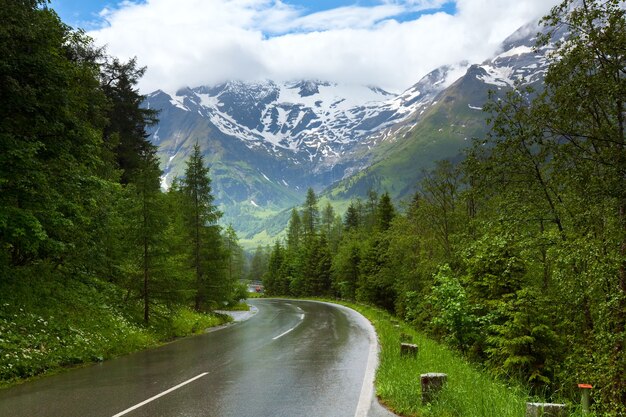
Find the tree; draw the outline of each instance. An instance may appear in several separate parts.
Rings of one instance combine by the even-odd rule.
[[[352,201],[349,206],[345,214],[344,219],[344,226],[347,231],[355,230],[358,229],[361,224],[360,213],[359,209],[354,201]]]
[[[244,262],[244,253],[243,249],[239,243],[239,239],[233,226],[230,224],[226,229],[224,237],[225,247],[228,254],[228,281],[233,282],[243,278]]]
[[[109,101],[107,116],[108,122],[103,133],[104,140],[114,153],[117,165],[122,171],[121,182],[125,184],[132,181],[134,172],[142,167],[142,160],[153,146],[147,139],[148,135],[146,131],[147,127],[157,123],[157,111],[141,106],[146,97],[139,94],[136,85],[145,72],[146,67],[137,68],[136,57],[125,63],[120,62],[117,58],[104,57],[104,62],[100,66],[101,70],[100,74],[102,89]]]
[[[309,188],[307,191],[306,199],[302,207],[302,215],[303,235],[305,239],[310,239],[314,237],[318,230],[320,214],[317,204],[317,197],[313,189]]]
[[[251,281],[263,281],[263,276],[267,273],[268,269],[269,260],[271,252],[268,248],[258,245],[254,253],[250,263],[250,268],[248,278]]]
[[[342,241],[336,254],[333,256],[331,270],[334,290],[343,298],[349,300],[355,300],[357,285],[360,279],[360,271],[359,266],[361,259],[361,250],[359,240],[353,235],[346,235]]]
[[[211,268],[212,264],[208,261],[213,260],[213,266],[221,260],[221,241],[217,222],[221,214],[213,203],[214,198],[212,194],[211,181],[208,168],[204,166],[204,159],[198,144],[195,143],[192,154],[187,162],[184,178],[181,182],[181,190],[185,198],[186,226],[192,249],[191,263],[195,271],[196,279],[196,288],[195,307],[197,311],[203,308],[208,299],[210,284],[215,288],[219,280],[218,276],[209,277],[209,268],[215,274],[219,274],[219,268]],[[208,282],[213,277],[213,283]]]
[[[300,249],[301,239],[302,223],[301,218],[296,209],[292,209],[292,210],[287,232],[287,249],[292,252],[296,252]]]
[[[335,213],[333,207],[328,201],[322,213],[321,220],[321,227],[322,233],[326,235],[327,239],[331,236],[335,219]]]
[[[365,215],[362,216],[363,220],[363,224],[368,232],[373,231],[376,225],[377,212],[378,208],[378,199],[379,201],[378,193],[374,190],[370,188],[368,191],[364,211]]]
[[[326,249],[332,254],[336,253],[343,235],[343,224],[340,216],[336,215],[332,205],[328,202],[322,214],[321,227],[322,236],[324,237]]]
[[[82,255],[76,252],[86,250],[82,233],[88,228],[90,203],[97,198],[100,181],[98,170],[102,163],[100,159],[100,129],[102,125],[101,109],[105,102],[96,77],[98,66],[91,60],[78,59],[76,51],[79,45],[89,45],[89,40],[81,33],[72,33],[41,0],[3,2],[0,12],[0,95],[2,102],[0,109],[0,239],[2,264],[12,267],[28,266],[41,259],[57,265],[65,264]]]
[[[150,318],[151,286],[154,277],[163,266],[166,255],[161,244],[167,225],[167,215],[164,204],[164,198],[160,190],[160,179],[161,171],[159,167],[155,148],[151,146],[146,148],[139,163],[134,172],[134,182],[135,198],[138,204],[137,220],[135,230],[135,235],[137,242],[137,246],[141,248],[140,263],[143,284],[142,293],[144,308],[144,320],[147,324]],[[166,291],[163,287],[159,291]]]
[[[550,56],[544,91],[539,93],[519,88],[502,100],[495,100],[486,108],[492,111],[492,132],[474,169],[472,176],[487,198],[482,203],[483,209],[497,215],[497,219],[525,241],[523,246],[528,270],[522,287],[501,312],[529,305],[527,295],[539,290],[551,299],[551,327],[580,351],[567,355],[571,372],[585,379],[593,379],[604,388],[598,391],[597,410],[608,415],[619,415],[625,413],[626,391],[625,341],[626,337],[626,145],[624,126],[626,91],[626,12],[621,1],[567,0],[554,8],[543,22],[553,29],[540,40],[539,47],[555,41],[556,51]],[[508,314],[499,331],[516,329],[517,314]],[[574,383],[573,378],[564,372],[561,376],[563,385]],[[596,357],[594,367],[579,359],[590,355]],[[565,29],[567,38],[560,40]],[[559,320],[556,314],[569,320]]]
[[[587,181],[575,184],[582,197],[602,198],[612,210],[615,227],[605,231],[613,243],[607,249],[617,260],[607,296],[612,300],[601,307],[611,317],[609,326],[604,329],[610,335],[611,345],[608,360],[612,370],[607,382],[611,386],[603,392],[607,401],[624,405],[620,412],[626,412],[626,318],[626,164],[626,12],[620,0],[584,0],[581,4],[565,1],[545,19],[552,26],[567,25],[571,33],[567,43],[558,43],[559,58],[553,57],[545,80],[547,93],[532,105],[542,116],[550,144],[556,147],[559,157],[563,162],[559,167],[573,167],[575,173],[583,172]]]
[[[365,241],[362,247],[359,268],[360,281],[357,284],[356,294],[357,300],[373,304],[382,307],[389,311],[395,311],[395,303],[397,295],[395,285],[395,272],[389,269],[389,260],[388,255],[389,241],[389,237],[381,233],[374,233],[370,238]]]
[[[265,291],[268,295],[286,295],[285,289],[282,282],[282,275],[284,259],[284,250],[279,241],[276,241],[270,255],[267,272],[263,275],[263,280]]]
[[[383,231],[388,230],[395,215],[395,210],[390,198],[389,194],[386,192],[381,195],[378,203],[376,216],[377,222],[377,226],[378,230]]]
[[[429,220],[436,231],[435,235],[444,251],[446,259],[451,259],[453,252],[453,236],[458,230],[458,205],[459,191],[461,183],[460,171],[448,161],[438,161],[435,168],[431,173],[426,173],[422,182],[423,198],[427,204],[424,204],[424,214],[431,218]]]

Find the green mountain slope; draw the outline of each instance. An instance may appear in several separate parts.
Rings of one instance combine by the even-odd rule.
[[[470,145],[473,138],[483,136],[487,130],[485,115],[480,108],[486,102],[489,86],[479,81],[471,69],[467,74],[452,85],[438,96],[434,104],[421,116],[421,120],[404,133],[383,143],[371,150],[374,163],[369,167],[329,188],[324,194],[335,206],[344,207],[349,200],[355,198],[364,198],[370,189],[380,192],[388,191],[395,201],[409,198],[416,190],[424,171],[433,167],[436,161],[444,159],[456,160],[461,158],[463,149]],[[406,124],[412,124],[411,119]]]

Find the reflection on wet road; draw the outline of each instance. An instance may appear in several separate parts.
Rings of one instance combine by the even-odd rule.
[[[276,300],[254,300],[250,302],[258,307],[258,313],[249,320],[221,330],[180,340],[162,347],[61,374],[0,391],[0,416],[54,416],[73,417],[98,416],[109,417],[134,416],[279,417],[308,416],[341,417],[365,416],[371,396],[371,375],[366,375],[366,368],[372,364],[371,330],[365,319],[348,309],[316,302]]]

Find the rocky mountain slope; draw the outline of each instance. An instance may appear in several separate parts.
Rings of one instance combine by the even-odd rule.
[[[488,128],[482,107],[487,101],[490,90],[501,97],[517,83],[531,86],[538,90],[542,88],[543,77],[547,69],[547,55],[553,48],[552,44],[536,50],[537,33],[542,29],[535,24],[528,24],[521,28],[504,41],[498,54],[482,63],[469,66],[464,74],[444,90],[440,91],[431,102],[416,114],[411,115],[394,127],[394,134],[370,147],[367,167],[331,186],[325,193],[330,199],[340,203],[355,196],[364,196],[368,189],[387,191],[397,200],[405,199],[415,192],[424,171],[432,167],[436,161],[443,159],[460,159],[464,148],[470,145],[473,138],[484,136]],[[367,138],[374,143],[374,135]]]
[[[233,223],[243,235],[263,237],[285,226],[273,215],[301,202],[306,188],[327,189],[326,196],[339,203],[365,194],[369,188],[388,191],[398,200],[414,192],[421,173],[439,159],[456,158],[472,138],[483,135],[487,129],[482,107],[490,90],[503,93],[519,81],[539,86],[546,68],[546,54],[551,47],[535,50],[537,24],[528,24],[506,39],[496,56],[480,64],[457,64],[436,69],[404,92],[397,95],[372,86],[343,85],[313,80],[286,82],[251,82],[231,81],[219,85],[180,89],[175,92],[155,91],[147,96],[146,106],[160,110],[160,123],[151,133],[151,140],[158,145],[164,170],[163,185],[168,186],[175,175],[182,175],[187,154],[197,141],[200,145],[210,166],[216,198],[225,214],[224,221]]]

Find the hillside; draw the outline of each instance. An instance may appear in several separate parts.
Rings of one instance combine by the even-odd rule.
[[[224,213],[223,224],[234,224],[248,246],[270,243],[277,234],[284,229],[290,208],[302,201],[306,190],[310,187],[319,192],[341,211],[351,199],[364,197],[370,188],[379,192],[388,191],[396,201],[406,199],[417,190],[418,179],[439,159],[458,159],[474,138],[483,136],[487,129],[482,108],[491,90],[503,96],[517,81],[539,88],[546,68],[546,54],[553,46],[534,51],[538,26],[532,23],[522,27],[503,42],[499,52],[492,58],[480,64],[471,65],[464,63],[437,68],[403,93],[395,95],[375,87],[334,84],[322,81],[272,82],[229,82],[218,85],[182,89],[174,93],[156,91],[147,97],[146,106],[160,110],[160,124],[151,131],[150,140],[157,145],[164,174],[162,185],[167,188],[175,176],[182,175],[183,163],[193,144],[198,143],[210,166],[217,202]]]

